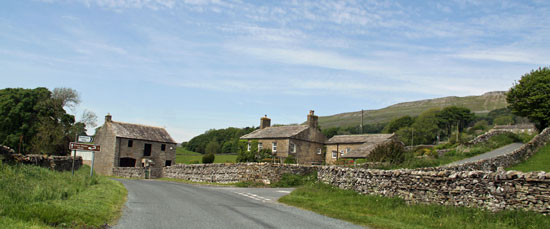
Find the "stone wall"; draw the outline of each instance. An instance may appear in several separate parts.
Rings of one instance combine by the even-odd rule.
[[[550,213],[550,173],[540,172],[524,173],[513,171],[506,172],[502,171],[495,172],[485,171],[430,171],[408,170],[376,170],[345,168],[332,166],[319,168],[318,179],[323,182],[344,189],[351,189],[363,194],[374,194],[389,197],[400,197],[411,203],[429,203],[458,206],[479,207],[494,211],[509,209],[526,209],[542,213]]]
[[[276,164],[266,163],[240,163],[236,164],[191,164],[193,165],[179,164],[164,168],[163,177],[182,179],[198,182],[234,183],[242,181],[254,181],[261,182],[268,184],[278,181],[283,174],[287,173],[304,175],[316,171],[319,166],[295,165]]]
[[[467,145],[473,145],[487,142],[488,140],[494,136],[507,133],[511,133],[513,132],[505,129],[491,129],[491,130],[483,134],[482,134],[464,144]]]
[[[149,173],[149,177],[147,177],[151,179],[164,177],[163,176],[163,168],[157,168],[153,167],[149,168],[141,167],[114,167],[112,170],[112,175],[115,176],[129,178],[138,178],[145,179],[147,171]]]
[[[72,158],[74,157],[68,156],[49,156],[34,154],[25,155],[17,154],[12,154],[7,156],[4,160],[8,162],[34,165],[58,171],[72,171]],[[82,165],[82,157],[77,156],[75,160],[75,170],[79,169]]]
[[[514,151],[507,154],[492,158],[473,162],[456,165],[444,166],[436,168],[426,168],[421,170],[452,170],[456,171],[473,170],[496,171],[500,167],[506,168],[524,161],[533,155],[541,147],[545,146],[550,140],[550,128],[545,128],[541,133],[536,136],[530,141],[518,149]]]

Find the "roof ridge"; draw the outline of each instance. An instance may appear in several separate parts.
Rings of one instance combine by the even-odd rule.
[[[162,129],[166,129],[167,128],[155,126],[142,124],[131,123],[116,121],[110,121],[113,123],[123,124],[134,125],[147,127],[156,128]]]

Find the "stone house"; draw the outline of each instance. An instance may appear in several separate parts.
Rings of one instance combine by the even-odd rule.
[[[119,122],[112,121],[112,116],[108,114],[105,118],[105,123],[96,131],[95,140],[95,144],[100,145],[101,151],[95,153],[95,161],[94,168],[97,173],[104,175],[112,175],[112,171],[114,167],[142,167],[149,166],[158,168],[175,164],[176,143],[164,128]]]
[[[343,158],[351,159],[366,158],[370,153],[373,149],[380,145],[388,143],[393,141],[400,142],[395,134],[363,134],[361,135],[336,135],[329,139],[326,143],[326,150],[327,148],[325,159],[326,164],[334,164],[338,159]]]
[[[305,125],[271,126],[271,119],[263,116],[260,121],[260,129],[254,131],[240,138],[243,139],[248,140],[248,150],[250,150],[252,142],[257,141],[259,151],[260,150],[269,147],[274,155],[282,162],[286,157],[293,156],[298,164],[321,164],[323,161],[323,149],[326,138],[318,128],[318,116],[314,116],[314,111],[310,111]]]

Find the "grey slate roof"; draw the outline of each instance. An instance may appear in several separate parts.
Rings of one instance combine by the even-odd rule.
[[[116,136],[118,137],[134,139],[153,141],[159,142],[170,143],[176,143],[164,128],[142,125],[111,121],[110,123],[113,130]]]
[[[365,134],[361,135],[336,135],[331,138],[327,141],[327,144],[343,144],[362,143],[371,143],[382,142],[391,138],[395,135],[393,134]]]
[[[289,126],[282,126],[268,127],[263,129],[259,129],[252,132],[241,137],[241,139],[254,139],[277,138],[288,138],[293,137],[306,130],[310,127],[306,125],[291,125]]]
[[[385,139],[385,140],[377,142],[365,143],[357,148],[357,149],[351,151],[351,152],[343,154],[342,158],[366,158],[371,152],[373,150],[379,145],[387,143],[393,140],[389,139]]]

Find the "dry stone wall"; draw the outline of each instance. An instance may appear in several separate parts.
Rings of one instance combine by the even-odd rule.
[[[71,171],[72,167],[73,157],[71,156],[48,156],[36,154],[20,155],[22,154],[12,154],[7,156],[4,160],[8,162],[27,164],[34,165],[47,168],[58,171]],[[75,160],[75,171],[82,166],[82,158],[78,155]]]
[[[163,168],[158,168],[150,167],[152,168],[138,167],[114,167],[112,170],[112,175],[115,176],[129,178],[139,178],[144,179],[146,178],[146,174],[148,174],[148,178],[159,178],[163,177]]]
[[[426,168],[421,170],[452,170],[456,171],[473,170],[496,171],[500,167],[506,168],[524,161],[533,155],[540,148],[546,145],[550,140],[550,128],[545,128],[541,133],[536,136],[530,141],[518,149],[514,151],[507,154],[492,158],[483,160],[456,165],[452,165],[435,168]]]
[[[254,181],[261,182],[268,184],[278,181],[283,174],[287,173],[303,175],[308,174],[317,170],[318,166],[298,165],[272,164],[270,163],[239,163],[235,164],[192,164],[194,165],[179,164],[164,168],[163,177],[182,179],[198,182],[234,183],[242,181]]]
[[[321,167],[318,172],[318,179],[323,182],[344,189],[351,189],[363,194],[372,194],[390,197],[400,197],[411,203],[429,203],[458,206],[479,207],[494,211],[509,209],[525,209],[547,214],[550,210],[550,173],[540,172],[524,173],[513,171],[500,171],[496,172],[484,171],[449,171],[389,170],[376,170],[335,167]]]

